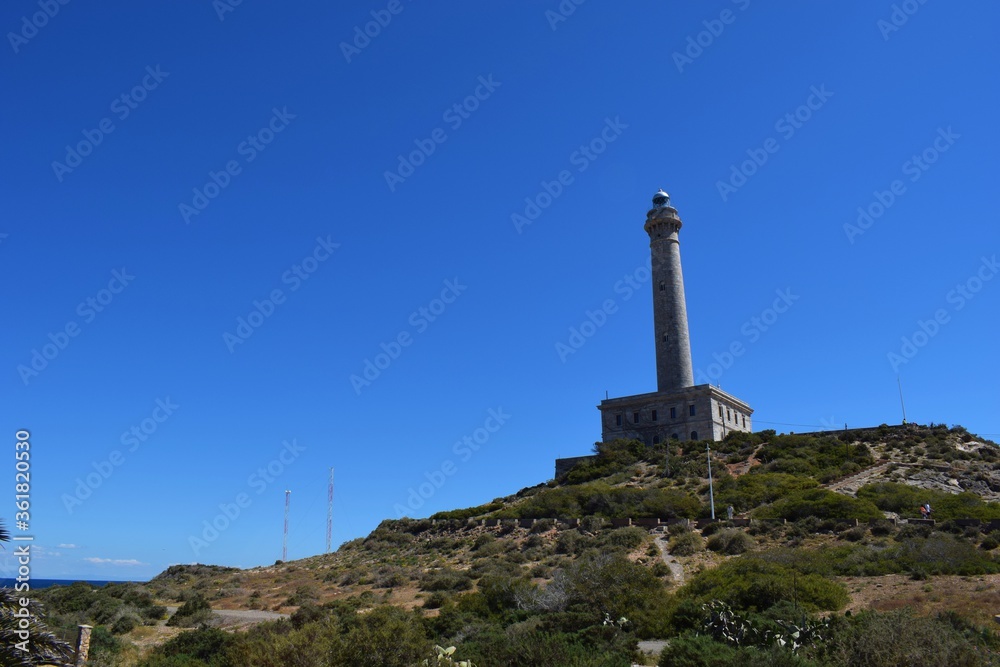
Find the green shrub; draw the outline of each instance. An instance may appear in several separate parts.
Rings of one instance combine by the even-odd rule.
[[[887,520],[880,520],[871,525],[870,530],[871,534],[876,537],[883,537],[891,535],[896,531],[896,527]]]
[[[118,617],[111,626],[110,629],[111,633],[117,635],[126,634],[142,624],[141,620],[137,615],[125,613]]]
[[[200,667],[198,661],[206,665],[217,665],[227,648],[238,641],[235,636],[214,628],[204,628],[198,630],[183,632],[160,646],[144,661],[140,663],[140,667],[151,667],[155,665],[170,665]]]
[[[725,644],[716,641],[708,635],[689,633],[671,639],[668,645],[662,652],[658,663],[659,667],[731,667],[737,664],[737,650]]]
[[[897,543],[882,542],[847,544],[809,549],[794,548],[776,549],[758,554],[761,559],[796,569],[801,572],[829,576],[880,576],[886,574],[920,572],[927,574],[954,574],[968,576],[1000,572],[1000,565],[988,554],[966,541],[947,534],[936,533],[928,538],[914,537],[902,539],[897,535]]]
[[[420,579],[420,589],[424,591],[457,591],[472,589],[472,580],[468,572],[459,571],[449,568],[443,568],[428,572]]]
[[[967,518],[975,518],[986,520],[1000,517],[1000,503],[986,502],[979,496],[970,492],[956,494],[940,491],[917,488],[909,485],[889,482],[882,482],[864,486],[858,490],[857,497],[869,500],[882,510],[894,512],[906,516],[917,517],[920,513],[920,505],[930,502],[933,512],[933,518],[940,520]]]
[[[881,667],[901,665],[942,665],[968,667],[977,667],[996,664],[995,658],[989,654],[996,649],[996,638],[974,632],[962,621],[953,622],[952,617],[931,618],[915,616],[908,611],[889,612],[863,612],[852,618],[850,622],[842,625],[829,641],[827,651],[838,663],[852,667]]]
[[[843,586],[816,574],[804,574],[791,567],[751,556],[742,556],[727,561],[715,568],[698,573],[676,593],[680,599],[690,599],[698,603],[706,603],[712,600],[721,600],[737,611],[762,611],[782,601],[795,601],[807,611],[835,610],[844,606],[849,599]]]
[[[788,474],[759,472],[754,471],[736,478],[731,477],[720,480],[716,486],[716,500],[721,507],[732,505],[736,512],[744,512],[787,496],[794,492],[817,487],[819,483],[812,478]]]
[[[840,534],[840,538],[853,542],[857,542],[861,540],[865,537],[867,531],[865,527],[861,526],[856,526],[844,531]]]
[[[728,555],[736,555],[744,553],[755,548],[756,544],[752,537],[742,530],[738,529],[725,529],[710,537],[707,543],[708,549]]]
[[[540,519],[533,524],[530,530],[532,534],[544,533],[550,530],[554,527],[555,523],[553,519]]]
[[[668,545],[668,551],[675,556],[690,556],[704,549],[704,541],[702,537],[696,533],[689,531],[677,535],[669,540]]]
[[[499,518],[587,518],[592,517],[615,518],[641,517],[662,518],[695,518],[701,510],[700,500],[693,495],[672,489],[625,487],[613,486],[603,481],[597,481],[583,484],[545,489],[517,504],[495,513]]]
[[[630,551],[638,547],[645,542],[648,537],[648,531],[642,528],[634,526],[630,526],[612,530],[600,535],[598,539],[598,545],[617,549]]]
[[[882,512],[869,500],[853,498],[824,489],[819,488],[795,492],[766,506],[754,511],[754,517],[763,519],[772,518],[780,518],[788,520],[797,520],[812,516],[821,519],[852,519],[867,520],[884,518]]]
[[[211,615],[211,609],[209,604],[201,594],[195,594],[188,599],[175,613],[167,622],[167,626],[188,627],[192,627],[208,620]]]

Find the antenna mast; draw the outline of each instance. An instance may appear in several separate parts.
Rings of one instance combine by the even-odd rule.
[[[332,545],[332,532],[333,510],[334,478],[334,468],[331,466],[329,475],[328,498],[328,507],[326,531],[326,553],[330,553]]]
[[[897,383],[899,388],[899,392],[901,404],[902,414],[902,424],[906,425],[907,422],[905,412],[905,405],[903,401],[903,394],[902,392],[900,376],[897,374]]]
[[[286,490],[285,493],[284,529],[283,534],[283,540],[282,561],[287,561],[287,549],[289,517],[290,494],[291,490]]]

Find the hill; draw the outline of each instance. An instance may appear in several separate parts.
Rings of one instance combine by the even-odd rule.
[[[777,660],[781,637],[797,632],[817,635],[796,660],[818,659],[836,649],[851,665],[862,638],[916,624],[940,640],[921,644],[928,664],[993,664],[997,643],[993,630],[985,630],[1000,598],[999,529],[1000,447],[961,428],[936,425],[875,428],[824,434],[737,433],[710,447],[716,515],[732,505],[736,520],[710,522],[707,443],[674,443],[650,448],[631,440],[597,445],[594,458],[580,463],[562,477],[480,506],[440,513],[429,518],[385,521],[367,537],[345,543],[336,553],[246,570],[209,566],[173,566],[139,589],[162,604],[210,604],[213,609],[252,609],[291,614],[291,621],[263,624],[253,633],[214,635],[213,664],[224,665],[223,653],[246,664],[293,664],[266,661],[262,640],[283,646],[298,664],[351,664],[349,646],[362,640],[373,651],[392,633],[406,637],[413,654],[396,653],[375,664],[403,664],[435,655],[430,643],[458,646],[456,655],[483,664],[627,664],[642,659],[637,641],[672,638],[669,651],[733,653],[732,661]],[[304,646],[321,634],[326,658],[301,662]],[[889,610],[905,605],[926,614],[918,620],[890,611],[842,615],[870,608]],[[141,664],[153,666],[172,650],[174,638]],[[934,662],[941,656],[975,655],[980,662]],[[205,607],[192,612],[187,625],[211,621]],[[919,521],[918,507],[932,505],[934,523]],[[149,637],[148,627],[119,634]]]

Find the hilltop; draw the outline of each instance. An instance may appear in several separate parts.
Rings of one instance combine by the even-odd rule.
[[[368,536],[345,543],[337,552],[246,570],[205,565],[173,566],[140,588],[164,605],[206,601],[215,609],[259,610],[290,614],[296,633],[336,618],[342,633],[354,631],[358,611],[404,610],[434,643],[453,644],[478,663],[507,645],[539,647],[535,662],[504,662],[496,664],[627,664],[615,660],[642,659],[635,651],[636,640],[664,639],[703,627],[709,603],[730,605],[735,613],[764,615],[746,622],[770,628],[772,642],[792,606],[816,619],[847,610],[912,606],[924,614],[961,611],[964,642],[989,642],[971,628],[988,624],[1000,601],[1000,534],[989,521],[1000,517],[1000,447],[958,426],[882,426],[877,428],[818,434],[735,433],[712,447],[713,490],[717,517],[732,505],[737,521],[709,521],[708,460],[704,442],[648,446],[632,440],[595,445],[595,455],[558,478],[476,507],[443,512],[424,519],[386,520]],[[932,504],[935,526],[917,521],[919,504]],[[589,663],[582,655],[597,650],[611,662]],[[545,662],[546,650],[564,656],[565,662]],[[148,627],[132,631],[149,640]]]

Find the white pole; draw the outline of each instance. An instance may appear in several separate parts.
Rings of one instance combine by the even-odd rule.
[[[715,521],[714,495],[711,465],[710,445],[706,444],[706,449],[708,464],[708,476],[710,492],[711,519]]]
[[[328,492],[328,511],[326,531],[326,552],[330,554],[332,546],[332,532],[333,510],[334,478],[334,469],[332,466],[330,470]]]
[[[287,561],[287,548],[288,530],[289,518],[290,490],[285,490],[285,502],[284,523],[283,540],[282,561]]]

